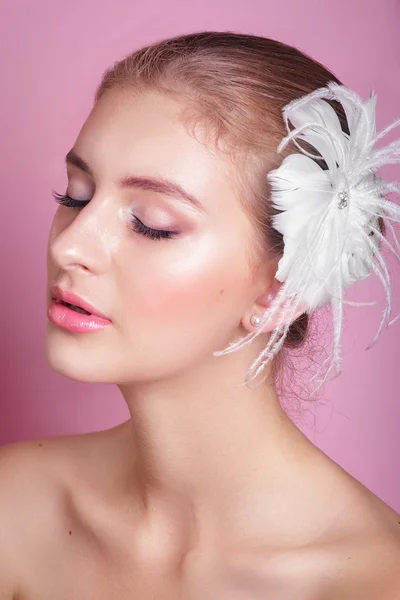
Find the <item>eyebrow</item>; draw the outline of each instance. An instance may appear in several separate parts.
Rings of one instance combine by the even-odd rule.
[[[177,183],[166,179],[162,177],[134,176],[126,176],[119,182],[121,188],[130,187],[165,195],[172,198],[176,198],[181,201],[197,209],[199,211],[206,212],[201,202],[194,196],[183,188]],[[65,158],[66,163],[73,165],[93,177],[93,174],[88,164],[77,154],[75,150],[71,149],[67,154]]]

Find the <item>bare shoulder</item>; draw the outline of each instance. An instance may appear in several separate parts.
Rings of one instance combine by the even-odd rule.
[[[301,548],[289,548],[250,554],[226,572],[225,585],[228,581],[232,594],[240,581],[253,581],[252,593],[254,598],[269,598],[272,591],[275,599],[292,598],[299,600],[400,600],[400,541],[390,536],[370,534],[367,531],[363,534],[349,534],[346,538],[310,544]]]
[[[336,597],[351,598],[357,598],[357,594],[366,600],[378,598],[382,600],[400,600],[400,515],[364,486],[359,483],[360,495],[359,506],[355,505],[353,511],[355,526],[341,541],[333,551],[334,581],[331,586],[332,600]]]
[[[354,504],[342,518],[337,521],[337,530],[332,529],[327,535],[321,534],[320,538],[301,548],[295,548],[276,555],[275,560],[269,562],[267,571],[269,576],[273,573],[282,584],[291,582],[299,600],[375,600],[400,600],[400,515],[363,486],[357,487],[359,492],[354,495]]]
[[[106,432],[70,435],[11,443],[0,448],[0,600],[9,600],[16,594],[22,581],[23,573],[28,571],[32,556],[38,555],[56,536],[65,523],[71,503],[71,491],[79,488],[76,483],[90,478],[90,473],[94,473],[91,478],[96,481],[96,474],[93,465],[104,457],[107,461],[107,449],[110,445]]]
[[[314,564],[320,567],[316,577],[321,591],[321,599],[328,600],[361,598],[365,600],[400,600],[400,515],[370,490],[342,468],[335,464],[334,486],[330,490],[332,497],[332,503],[328,508],[336,516],[331,522],[331,526],[310,544],[308,558],[310,569]],[[321,558],[319,563],[317,559],[318,554]]]
[[[326,565],[326,569],[319,572],[316,600],[350,600],[359,598],[365,600],[400,600],[400,539],[382,530],[375,532],[367,532],[350,535],[340,543],[322,548],[321,555]],[[310,553],[309,560],[315,555],[317,547]]]
[[[323,488],[316,487],[307,497],[305,502],[298,500],[292,504],[293,518],[282,528],[283,519],[278,520],[287,539],[291,537],[297,543],[281,545],[275,542],[272,547],[268,542],[249,552],[233,557],[224,570],[224,581],[233,595],[235,586],[251,579],[254,583],[254,598],[268,597],[273,592],[276,599],[293,597],[299,600],[400,600],[400,515],[351,476],[334,468],[334,485],[326,483]],[[308,526],[296,529],[296,520]],[[268,541],[268,531],[264,537]]]
[[[57,489],[57,472],[54,468],[55,459],[54,454],[50,449],[59,448],[61,446],[51,439],[45,440],[26,441],[11,443],[0,448],[0,518],[6,514],[9,520],[15,514],[22,528],[24,524],[23,515],[29,518],[38,507],[36,503],[39,498],[43,501],[47,498],[52,498],[53,494],[49,495],[49,491]]]
[[[0,518],[2,523],[6,520],[9,527],[18,532],[31,531],[32,524],[40,522],[42,513],[46,515],[46,520],[49,520],[63,492],[64,484],[68,477],[68,473],[71,469],[71,459],[74,453],[74,443],[68,436],[57,438],[49,438],[11,443],[0,448]]]
[[[0,447],[0,600],[10,600],[18,593],[21,582],[21,574],[25,569],[27,547],[33,548],[31,543],[37,536],[38,542],[43,528],[49,527],[56,508],[57,486],[50,474],[49,464],[41,449],[41,442],[19,442]]]
[[[346,473],[348,484],[344,509],[336,523],[336,530],[332,528],[326,538],[322,537],[309,547],[309,553],[305,552],[306,562],[310,569],[317,565],[316,581],[317,583],[315,600],[350,600],[359,598],[365,600],[400,600],[400,515],[361,483]]]
[[[25,509],[28,503],[31,507],[33,502],[38,501],[42,504],[47,498],[49,502],[59,499],[59,495],[66,491],[78,479],[90,479],[91,472],[95,471],[93,477],[101,478],[101,470],[95,466],[101,464],[104,470],[116,462],[116,454],[113,450],[117,444],[112,441],[118,437],[112,433],[120,428],[116,427],[110,430],[80,434],[74,434],[17,442],[0,447],[0,501],[3,505],[8,503],[16,509]],[[32,514],[32,508],[27,512]]]

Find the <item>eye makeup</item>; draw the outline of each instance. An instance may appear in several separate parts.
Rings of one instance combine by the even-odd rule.
[[[176,231],[160,230],[148,227],[134,215],[132,214],[131,222],[133,231],[145,237],[147,237],[153,240],[170,239],[177,237],[180,233]],[[59,204],[65,207],[77,210],[84,208],[90,201],[83,201],[77,200],[66,194],[60,194],[54,191],[53,192],[54,200]]]

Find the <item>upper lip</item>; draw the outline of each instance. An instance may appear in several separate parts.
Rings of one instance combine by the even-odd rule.
[[[75,305],[85,310],[98,317],[109,320],[107,316],[98,311],[95,307],[73,292],[61,289],[59,286],[51,286],[50,290],[52,295],[52,298]]]

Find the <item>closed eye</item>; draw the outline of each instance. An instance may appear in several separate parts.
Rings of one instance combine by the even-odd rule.
[[[139,234],[154,240],[166,239],[170,239],[179,235],[179,232],[173,231],[159,230],[148,227],[143,223],[134,215],[132,215],[132,229]],[[62,206],[75,209],[80,209],[85,207],[90,201],[80,201],[73,198],[66,194],[60,194],[54,191],[52,193],[55,201]]]
[[[54,191],[52,193],[55,201],[63,206],[69,207],[72,208],[82,208],[87,205],[89,201],[79,201],[73,198],[66,194],[62,195]]]

